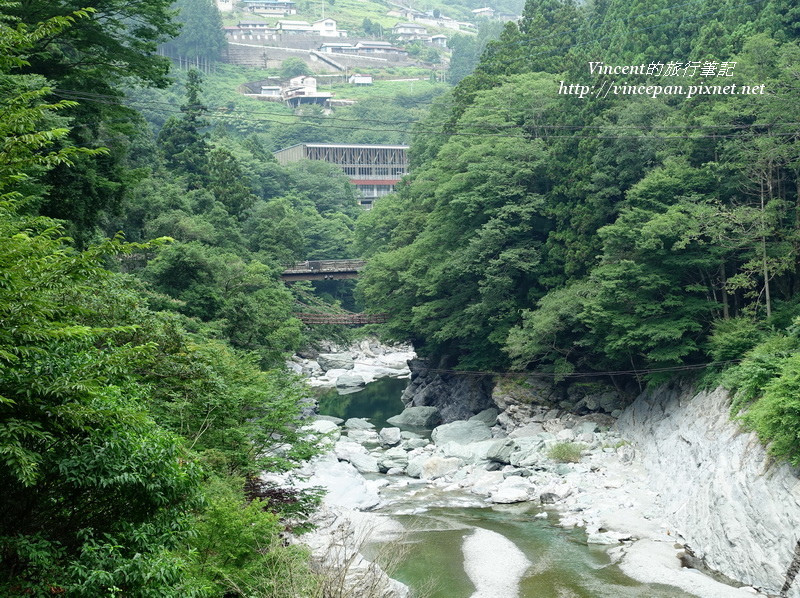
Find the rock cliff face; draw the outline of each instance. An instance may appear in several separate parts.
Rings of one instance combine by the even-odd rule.
[[[413,359],[408,362],[411,370],[411,381],[401,397],[406,406],[422,407],[422,406],[438,408],[443,423],[466,419],[494,405],[491,397],[492,387],[491,378],[452,374],[429,371],[425,360]]]
[[[666,519],[672,522],[681,538],[707,566],[729,577],[786,598],[800,598],[800,580],[792,580],[800,561],[800,482],[797,469],[771,460],[754,434],[745,432],[729,418],[729,397],[724,390],[695,393],[691,388],[674,384],[640,395],[619,419],[617,426],[622,436],[634,441],[652,480],[652,488],[659,493]]]

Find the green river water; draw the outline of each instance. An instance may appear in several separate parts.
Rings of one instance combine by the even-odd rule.
[[[690,598],[690,594],[669,586],[639,583],[625,576],[611,561],[605,547],[587,545],[583,529],[567,530],[552,524],[558,519],[554,511],[548,519],[534,519],[541,509],[533,504],[482,506],[480,497],[465,495],[460,497],[434,490],[412,492],[397,490],[384,495],[390,505],[378,511],[402,523],[410,531],[402,541],[394,540],[388,545],[375,544],[367,552],[368,557],[387,551],[403,555],[392,575],[430,598],[469,598],[475,590],[464,569],[463,539],[477,527],[491,530],[509,539],[525,554],[532,564],[520,583],[519,598]],[[387,425],[385,419],[401,412],[403,407],[399,397],[408,381],[383,378],[352,394],[340,395],[334,389],[319,396],[319,413],[343,418],[368,417],[379,429]]]

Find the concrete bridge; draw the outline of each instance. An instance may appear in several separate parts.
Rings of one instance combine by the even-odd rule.
[[[366,265],[366,261],[362,260],[309,260],[301,262],[297,262],[293,264],[287,264],[282,275],[282,279],[287,282],[302,280],[352,279],[357,277],[359,272]]]

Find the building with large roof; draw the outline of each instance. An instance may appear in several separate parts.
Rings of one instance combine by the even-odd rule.
[[[350,180],[361,192],[360,205],[369,210],[378,198],[394,191],[398,182],[408,171],[407,145],[383,145],[312,143],[302,143],[274,152],[278,162],[283,165],[305,159],[325,161],[340,166]]]

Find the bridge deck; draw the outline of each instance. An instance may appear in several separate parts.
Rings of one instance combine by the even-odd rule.
[[[383,323],[387,321],[387,314],[369,314],[361,313],[339,314],[305,313],[294,313],[295,317],[299,318],[303,323],[308,324],[362,324]]]
[[[298,262],[286,265],[282,277],[285,281],[304,280],[341,279],[356,278],[360,270],[366,265],[366,261],[362,260],[310,260],[302,262]]]

